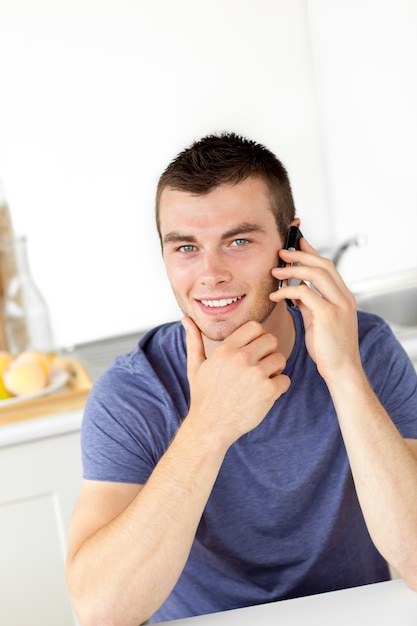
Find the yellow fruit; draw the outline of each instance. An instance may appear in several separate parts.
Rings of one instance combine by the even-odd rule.
[[[20,363],[20,362],[33,363],[37,364],[44,372],[47,379],[49,379],[50,374],[52,365],[52,361],[48,354],[39,351],[30,350],[20,353],[15,360]]]
[[[3,381],[3,376],[4,372],[7,368],[12,360],[12,356],[6,351],[0,351],[0,400],[9,398],[14,396],[6,388]]]
[[[33,361],[20,361],[18,357],[10,363],[3,375],[3,380],[5,388],[14,396],[20,396],[36,392],[44,388],[48,382],[48,378],[43,368],[38,364]]]

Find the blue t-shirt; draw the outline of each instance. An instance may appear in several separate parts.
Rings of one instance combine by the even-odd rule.
[[[296,329],[296,343],[284,371],[292,380],[289,390],[279,398],[260,425],[234,443],[227,453],[202,517],[185,569],[170,596],[152,618],[156,622],[219,611],[382,581],[389,578],[388,566],[372,544],[359,506],[346,453],[337,418],[327,387],[306,350],[302,317],[296,308],[292,312]],[[127,355],[120,356],[95,384],[87,402],[82,431],[84,477],[90,479],[144,484],[167,448],[187,412],[189,400],[189,387],[186,375],[186,352],[184,332],[180,322],[160,326],[142,337],[137,348]],[[417,378],[411,362],[385,322],[373,315],[358,313],[362,362],[373,388],[403,436],[417,439]]]

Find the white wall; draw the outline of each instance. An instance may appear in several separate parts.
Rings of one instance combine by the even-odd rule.
[[[339,241],[359,233],[367,234],[368,245],[362,249],[352,248],[341,263],[340,270],[348,282],[365,277],[375,276],[406,268],[417,268],[417,255],[413,232],[416,223],[417,201],[417,0],[309,0],[309,8],[314,46],[316,74],[322,120],[322,136],[325,148],[328,195],[335,240]]]
[[[393,231],[389,218],[380,219],[381,200],[392,197],[399,183],[402,189],[401,206],[415,211],[416,183],[409,174],[415,166],[415,119],[410,105],[403,104],[413,93],[417,53],[410,33],[415,31],[415,2],[392,0],[259,0],[152,0],[0,0],[0,176],[4,179],[16,231],[28,235],[33,272],[49,304],[58,345],[64,345],[144,328],[179,316],[165,278],[153,222],[154,189],[160,172],[179,150],[203,134],[219,130],[234,130],[264,143],[278,154],[288,168],[305,233],[319,247],[363,230],[383,233],[382,257],[386,254],[385,243]],[[395,149],[395,177],[386,194],[380,187],[388,177],[374,166],[375,156],[383,165],[380,131]],[[415,261],[405,256],[396,258],[401,268]],[[384,91],[387,73],[396,88]],[[390,115],[388,134],[384,124],[387,108]],[[351,251],[349,259],[364,251]],[[398,141],[398,123],[403,134]],[[403,62],[399,73],[396,60]],[[387,93],[397,94],[387,101]],[[368,49],[370,32],[373,45]],[[360,155],[355,147],[360,140]]]
[[[306,4],[300,0],[261,0],[255,4],[244,0],[156,0],[151,3],[134,0],[36,0],[1,0],[0,39],[1,78],[0,165],[17,231],[28,233],[33,271],[49,303],[57,339],[61,345],[146,327],[179,316],[165,279],[153,223],[153,199],[157,177],[177,151],[202,134],[225,129],[237,131],[265,143],[278,153],[291,173],[299,209],[306,213],[313,207],[322,221],[326,211],[324,184],[313,87]],[[325,238],[330,234],[315,229],[316,219],[306,218],[311,234]]]

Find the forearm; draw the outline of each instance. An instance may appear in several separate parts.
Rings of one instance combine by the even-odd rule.
[[[74,604],[83,626],[113,624],[111,625],[137,626],[148,618],[164,601],[176,583],[186,562],[201,516],[224,457],[225,450],[185,422],[173,442],[138,495],[122,513],[86,541],[72,559],[69,578]]]
[[[368,529],[376,546],[381,553],[407,581],[411,587],[417,588],[417,481],[417,461],[415,457],[372,390],[363,371],[359,368],[339,376],[328,385],[335,406],[351,467],[358,496]]]

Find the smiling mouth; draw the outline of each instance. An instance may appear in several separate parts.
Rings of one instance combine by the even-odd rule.
[[[242,299],[243,296],[240,296],[232,298],[212,299],[208,300],[202,299],[200,301],[204,306],[212,308],[222,308],[230,305]]]

